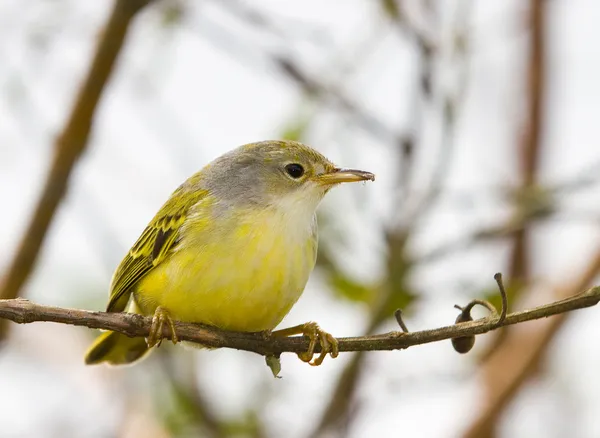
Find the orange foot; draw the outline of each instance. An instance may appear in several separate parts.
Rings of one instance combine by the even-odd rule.
[[[328,353],[333,358],[337,357],[339,353],[338,342],[332,335],[324,331],[314,322],[307,322],[307,323],[273,332],[272,335],[286,337],[301,334],[309,338],[309,346],[307,351],[297,354],[301,360],[308,363],[312,366],[316,366],[321,365]],[[321,352],[319,356],[313,360],[315,348],[317,344],[317,340],[321,348]]]
[[[169,311],[160,306],[156,308],[152,321],[150,333],[147,339],[147,344],[149,348],[154,346],[158,347],[161,345],[163,338],[163,327],[166,322],[171,330],[173,344],[177,344],[178,339],[173,321],[170,316]]]

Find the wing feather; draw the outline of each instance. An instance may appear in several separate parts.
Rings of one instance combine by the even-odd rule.
[[[129,301],[135,285],[150,271],[159,264],[166,260],[179,241],[181,225],[185,222],[190,208],[206,196],[208,192],[204,190],[198,190],[193,178],[199,178],[198,173],[174,192],[143,232],[129,252],[121,262],[114,274],[111,286],[110,298],[107,307],[107,312],[117,312],[124,311]]]

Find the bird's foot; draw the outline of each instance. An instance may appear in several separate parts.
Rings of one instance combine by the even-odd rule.
[[[272,336],[281,336],[286,337],[301,334],[308,337],[309,341],[309,346],[307,352],[297,353],[298,357],[303,361],[308,363],[312,366],[316,366],[321,365],[328,353],[333,358],[337,357],[339,353],[338,342],[332,335],[324,331],[314,322],[307,322],[307,323],[273,332]],[[315,352],[314,351],[318,341],[321,348],[320,356],[313,360]]]
[[[171,330],[171,339],[174,345],[178,342],[178,339],[173,321],[167,309],[160,306],[156,308],[152,321],[150,333],[147,339],[147,344],[149,348],[154,346],[158,347],[161,345],[163,338],[163,327],[166,322]]]

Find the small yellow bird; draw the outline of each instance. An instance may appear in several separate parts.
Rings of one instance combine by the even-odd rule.
[[[87,364],[106,362],[117,365],[131,363],[141,358],[155,345],[160,345],[164,323],[170,326],[173,343],[178,341],[172,320],[206,324],[226,330],[254,332],[274,330],[302,294],[316,260],[318,239],[317,235],[316,208],[329,189],[339,183],[374,180],[374,174],[362,171],[338,168],[318,152],[303,144],[292,141],[265,141],[242,146],[218,158],[185,181],[171,196],[158,212],[117,268],[111,283],[107,312],[129,312],[154,316],[148,339],[133,338],[114,332],[100,334],[84,357]],[[271,333],[278,336],[305,335],[310,339],[309,351],[298,355],[301,359],[314,365],[320,365],[328,352],[332,357],[338,356],[337,340],[311,322]],[[318,341],[322,349],[322,354],[313,361],[314,347]]]

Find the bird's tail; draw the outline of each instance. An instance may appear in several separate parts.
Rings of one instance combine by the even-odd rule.
[[[88,366],[105,362],[112,365],[123,365],[132,363],[141,359],[148,353],[149,349],[145,340],[143,337],[130,337],[116,332],[106,331],[96,338],[85,354],[85,362]],[[137,305],[134,299],[131,299],[128,304],[124,312],[140,314],[140,310]]]
[[[85,358],[85,363],[89,365],[105,362],[114,365],[122,365],[132,363],[142,358],[149,350],[144,337],[131,337],[115,332],[108,331],[101,334],[90,347],[86,353]]]

